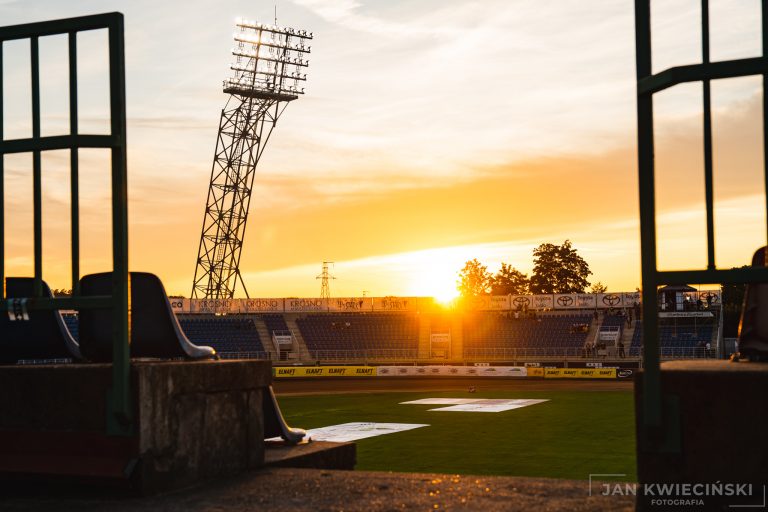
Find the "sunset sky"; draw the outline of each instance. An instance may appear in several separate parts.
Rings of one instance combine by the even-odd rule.
[[[494,273],[503,261],[530,274],[532,248],[544,242],[560,243],[568,238],[610,291],[634,290],[640,284],[638,200],[637,195],[633,1],[449,0],[279,0],[275,2],[0,0],[0,21],[5,25],[118,10],[126,15],[126,32],[130,245],[131,269],[158,273],[171,294],[190,294],[220,111],[226,100],[220,84],[228,75],[234,18],[240,16],[272,23],[276,3],[279,24],[314,31],[306,95],[288,106],[259,164],[241,264],[250,296],[318,296],[321,261],[334,261],[333,296],[444,295],[455,289],[456,274],[466,260],[477,257]],[[743,265],[765,240],[765,199],[762,171],[761,81],[752,77],[713,83],[717,264],[721,267]],[[703,268],[706,259],[700,84],[675,87],[656,97],[659,262],[662,269]],[[54,287],[69,287],[67,154],[44,156],[45,278]],[[83,151],[83,274],[110,269],[107,154]],[[654,70],[700,61],[699,0],[654,2]],[[31,158],[6,156],[7,275],[31,275]],[[757,56],[760,52],[759,0],[711,1],[712,60]],[[81,131],[104,131],[106,106],[104,34],[88,34],[80,38]],[[5,44],[6,139],[29,135],[28,46]],[[67,125],[65,84],[57,76],[66,71],[65,39],[42,42],[44,133],[61,133]]]

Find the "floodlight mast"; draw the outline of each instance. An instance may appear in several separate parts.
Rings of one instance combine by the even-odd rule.
[[[312,48],[306,43],[314,37],[311,32],[239,19],[235,23],[232,75],[223,82],[223,92],[229,95],[221,116],[192,289],[191,298],[222,299],[233,298],[238,279],[248,297],[248,292],[239,269],[239,265],[256,168],[277,121],[289,103],[305,93],[300,84],[306,81],[307,56]]]

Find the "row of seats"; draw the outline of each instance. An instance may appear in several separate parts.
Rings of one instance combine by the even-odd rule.
[[[712,343],[714,330],[714,325],[711,323],[696,324],[685,324],[674,326],[660,326],[658,330],[659,334],[659,344],[663,354],[664,349],[688,349],[692,354],[703,345],[707,343]],[[642,324],[638,323],[635,329],[629,351],[629,355],[634,356],[640,355],[642,346],[643,330]]]
[[[464,318],[464,345],[469,349],[506,349],[529,348],[578,348],[583,347],[588,333],[576,327],[585,324],[589,325],[592,319],[591,315],[573,315],[539,316],[535,318],[521,318],[517,319],[495,313],[478,313]]]
[[[14,364],[19,362],[44,360],[111,361],[113,345],[113,312],[110,308],[81,309],[73,336],[67,326],[75,323],[72,317],[65,319],[58,310],[34,310],[23,313],[20,319],[12,319],[7,315],[0,315],[0,364]],[[132,271],[129,275],[130,282],[131,322],[129,346],[131,358],[179,358],[200,359],[216,357],[216,352],[212,347],[195,345],[184,335],[173,311],[161,281],[153,274]],[[112,273],[101,273],[84,276],[79,283],[82,297],[111,296],[113,289]],[[23,300],[34,295],[34,280],[30,278],[20,278],[8,277],[6,281],[6,297],[21,311],[25,310]],[[48,285],[43,281],[43,296],[50,298],[52,294]]]
[[[418,335],[419,319],[415,314],[372,314],[355,314],[311,315],[297,320],[297,324],[309,351],[315,355],[318,351],[348,351],[352,350],[405,351],[416,353],[418,346]]]

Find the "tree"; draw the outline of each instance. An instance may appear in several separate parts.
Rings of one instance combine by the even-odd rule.
[[[54,289],[53,288],[52,293],[54,297],[69,297],[73,294],[71,289]]]
[[[457,289],[464,298],[474,297],[488,293],[492,284],[493,276],[487,271],[487,267],[482,265],[476,258],[466,262],[464,266],[458,274]]]
[[[564,293],[583,293],[590,284],[587,278],[592,274],[586,261],[576,251],[568,239],[560,246],[548,243],[542,244],[533,251],[534,263],[530,285],[531,292],[537,294]]]
[[[492,279],[491,287],[491,293],[495,295],[506,295],[510,294],[519,295],[528,293],[529,285],[529,280],[527,274],[524,274],[508,264],[502,262],[501,268]]]
[[[591,285],[590,292],[590,293],[597,294],[601,294],[606,292],[608,287],[601,282],[599,281]]]

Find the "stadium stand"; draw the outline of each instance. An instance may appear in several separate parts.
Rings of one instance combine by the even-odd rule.
[[[260,338],[253,320],[248,318],[204,316],[180,316],[179,320],[183,330],[193,343],[204,343],[214,348],[222,358],[242,357],[266,357],[266,352]]]
[[[480,312],[464,317],[464,357],[479,357],[490,355],[518,352],[522,355],[528,354],[546,356],[569,355],[576,356],[580,354],[586,341],[588,329],[592,319],[591,314],[540,315],[534,318],[515,318],[505,314]]]
[[[705,357],[704,344],[709,343],[714,346],[713,334],[715,325],[711,322],[697,324],[689,323],[682,323],[675,325],[663,325],[659,327],[661,357]],[[638,324],[634,332],[629,351],[629,356],[641,356],[643,330],[642,325]]]
[[[418,318],[415,314],[385,313],[368,313],[364,314],[311,314],[297,320],[297,324],[312,356],[318,359],[332,357],[334,353],[345,353],[353,357],[406,358],[416,358],[418,351]]]
[[[264,321],[271,336],[274,332],[291,332],[282,314],[268,314],[261,317]]]

